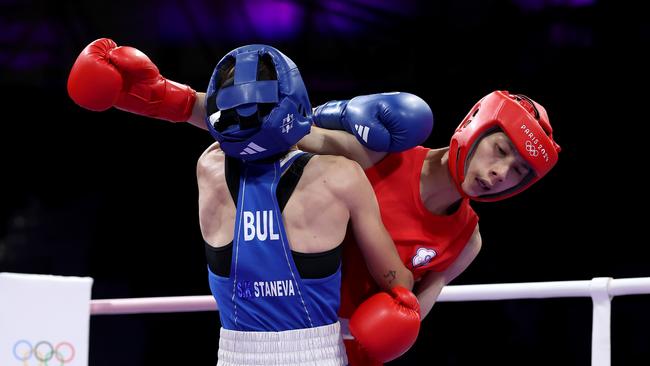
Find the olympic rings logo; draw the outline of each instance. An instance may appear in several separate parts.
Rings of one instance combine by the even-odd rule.
[[[539,155],[539,152],[532,143],[532,142],[527,140],[525,143],[525,148],[526,150],[531,156],[536,157]]]
[[[60,366],[70,362],[75,358],[75,347],[70,343],[65,341],[61,342],[54,346],[48,341],[41,341],[32,346],[30,342],[26,340],[18,340],[13,347],[13,356],[19,361],[23,361],[25,366],[27,366],[27,361],[33,357],[38,361],[40,365],[47,366],[48,362],[58,362]]]

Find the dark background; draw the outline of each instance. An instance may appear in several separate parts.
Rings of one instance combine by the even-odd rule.
[[[453,284],[573,280],[584,280],[602,276],[618,278],[650,276],[645,225],[648,184],[645,160],[647,145],[647,55],[650,33],[645,11],[633,2],[608,3],[595,0],[427,1],[408,0],[218,1],[75,1],[1,0],[0,5],[0,59],[3,115],[0,124],[0,155],[2,182],[0,201],[0,271],[86,276],[94,277],[93,298],[196,295],[209,294],[197,213],[196,160],[212,140],[208,133],[187,124],[173,124],[112,110],[97,114],[76,106],[66,95],[67,74],[80,51],[92,40],[105,36],[142,50],[157,64],[164,76],[203,91],[219,58],[234,47],[250,43],[268,43],[281,49],[299,65],[313,104],[377,92],[401,90],[417,94],[429,103],[437,120],[427,147],[446,146],[455,127],[479,98],[497,88],[528,95],[545,106],[562,150],[558,166],[530,190],[504,202],[473,205],[481,218],[483,249],[474,263]],[[416,346],[394,365],[430,364],[441,365],[588,365],[590,361],[591,300],[584,298],[437,304],[425,321]],[[216,364],[219,325],[217,312],[91,317],[90,365]],[[612,365],[646,365],[650,360],[650,301],[645,295],[615,298],[612,317]]]

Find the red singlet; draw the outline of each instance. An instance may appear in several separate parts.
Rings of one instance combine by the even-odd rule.
[[[478,222],[478,216],[471,207],[468,199],[463,199],[459,208],[452,214],[447,216],[431,214],[425,207],[420,194],[420,179],[423,162],[430,149],[419,146],[402,152],[388,154],[385,158],[365,171],[375,191],[384,225],[394,241],[402,261],[413,273],[416,281],[429,271],[441,272],[455,261],[469,240]],[[362,255],[350,232],[344,241],[340,318],[349,318],[358,305],[379,290],[368,270]],[[346,341],[346,346],[350,366],[382,364],[364,357],[356,344]]]

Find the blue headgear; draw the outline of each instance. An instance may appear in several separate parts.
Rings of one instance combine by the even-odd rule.
[[[297,67],[294,62],[275,48],[264,45],[248,45],[236,49],[230,52],[220,60],[215,69],[209,83],[206,100],[206,122],[209,130],[215,139],[220,142],[220,146],[225,154],[245,160],[260,160],[288,150],[310,131],[312,110],[306,89]],[[278,80],[257,80],[259,61],[266,56],[271,58]],[[234,62],[234,84],[219,89],[219,85]],[[263,110],[265,105],[272,108],[267,115]]]

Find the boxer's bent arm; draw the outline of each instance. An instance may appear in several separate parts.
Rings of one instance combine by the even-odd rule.
[[[430,311],[435,303],[442,289],[465,270],[478,254],[481,248],[482,243],[480,233],[477,225],[472,235],[468,241],[465,247],[459,256],[445,271],[439,272],[428,272],[416,286],[415,293],[420,304],[421,316],[423,320]]]
[[[205,120],[206,116],[205,105],[205,98],[206,94],[197,92],[195,102],[192,111],[191,117],[186,121],[196,127],[207,130],[207,128]]]
[[[359,163],[363,169],[367,169],[382,159],[388,153],[384,152],[378,152],[370,150],[361,145],[354,136],[344,131],[324,129],[312,125],[310,133],[301,139],[298,143],[298,147],[302,150],[322,155],[339,155],[355,161]]]
[[[359,165],[346,159],[345,166],[341,167],[341,174],[345,174],[348,183],[340,193],[347,204],[350,211],[350,217],[356,241],[363,255],[370,273],[381,288],[387,290],[399,285],[412,291],[413,285],[413,275],[403,264],[399,256],[394,243],[389,235],[382,222],[377,201],[371,186],[365,174]]]

